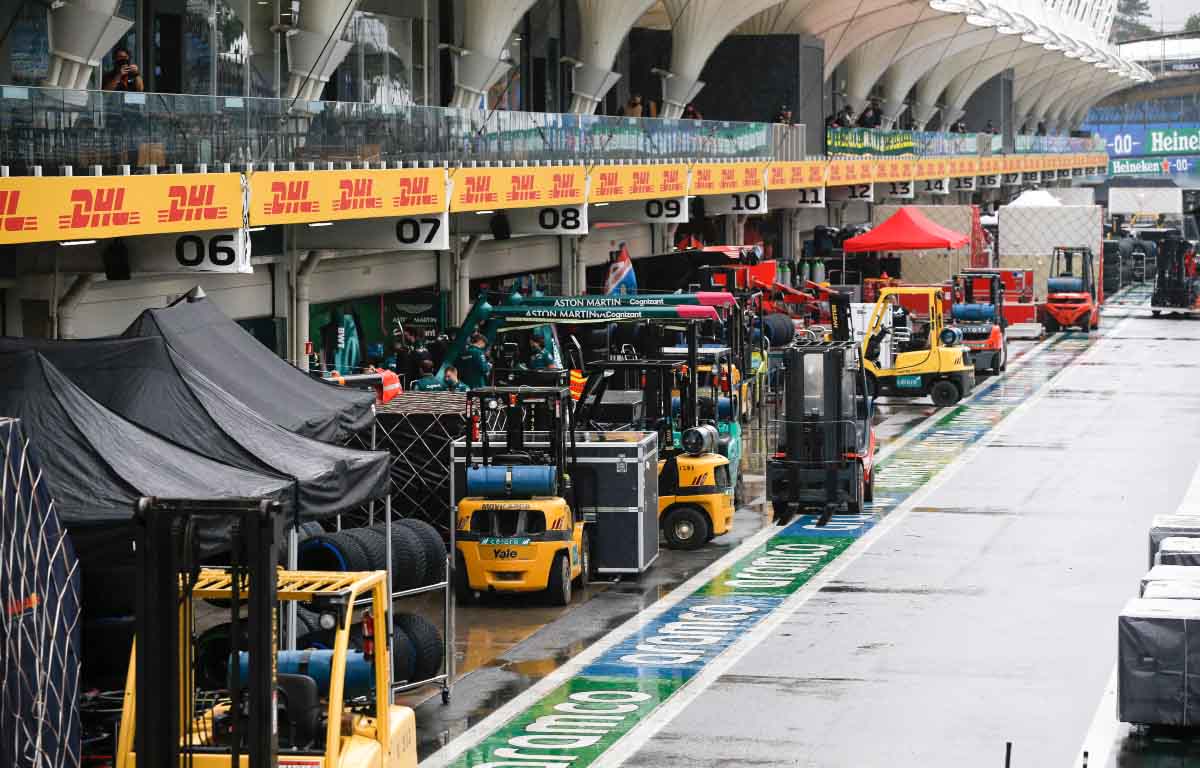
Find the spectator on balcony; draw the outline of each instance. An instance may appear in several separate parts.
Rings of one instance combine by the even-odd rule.
[[[998,132],[995,128],[992,120],[988,120],[985,125],[984,132],[988,134],[995,134]]]
[[[688,103],[685,107],[681,115],[682,119],[697,120],[703,119],[701,114],[692,103]]]
[[[144,84],[138,66],[132,63],[130,52],[123,47],[117,47],[113,54],[113,69],[104,76],[103,89],[111,91],[131,91],[140,92],[144,91]]]
[[[1038,121],[1035,135],[1039,136],[1043,136],[1047,135],[1046,127],[1044,122]]]
[[[780,106],[779,110],[776,115],[773,121],[775,123],[789,126],[793,124],[793,118],[791,108],[785,104]]]
[[[872,100],[860,115],[857,123],[858,127],[872,129],[876,129],[880,127],[882,122],[882,114],[877,101]]]
[[[629,100],[623,109],[623,115],[629,117],[644,117],[644,109],[643,100],[641,94],[636,93],[631,95]]]
[[[854,111],[852,105],[846,104],[834,120],[833,127],[838,128],[849,128],[855,125]]]

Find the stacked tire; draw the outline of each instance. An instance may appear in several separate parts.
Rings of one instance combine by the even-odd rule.
[[[356,572],[387,569],[387,533],[385,523],[369,527],[349,529],[312,536],[300,543],[298,565],[303,570]],[[446,547],[436,529],[426,522],[413,519],[403,519],[392,522],[391,529],[393,591],[412,589],[445,581]]]

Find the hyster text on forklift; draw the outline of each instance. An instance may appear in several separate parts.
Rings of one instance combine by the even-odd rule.
[[[483,387],[468,392],[468,431],[466,437],[465,496],[457,501],[456,586],[460,600],[471,600],[479,592],[544,592],[556,606],[570,603],[573,581],[586,586],[591,570],[591,553],[583,516],[577,513],[571,478],[575,457],[570,390],[565,387]],[[506,443],[499,451],[492,445],[489,426],[502,418]],[[539,429],[528,442],[544,447],[527,446],[527,427]],[[481,453],[472,455],[473,441],[481,440]]]
[[[873,501],[873,462],[875,439],[872,423],[872,403],[856,343],[852,339],[845,314],[839,319],[839,305],[832,314],[835,321],[830,340],[798,341],[784,351],[785,385],[784,420],[777,424],[776,449],[767,463],[767,484],[776,523],[785,525],[795,513],[815,512],[820,526],[836,513],[859,514],[865,502]]]
[[[1007,321],[1004,314],[1004,285],[999,270],[983,269],[972,269],[955,276],[953,283],[953,303],[950,309],[950,324],[962,331],[964,345],[970,350],[976,373],[989,372],[999,375],[1007,366]]]
[[[971,393],[975,384],[975,369],[968,351],[961,345],[962,331],[945,325],[940,305],[940,288],[932,286],[882,287],[863,336],[861,354],[869,395],[880,394],[901,397],[922,397],[928,395],[936,406],[952,405]],[[919,297],[927,315],[918,318],[897,304],[901,296]]]
[[[1100,319],[1099,299],[1097,289],[1095,257],[1091,249],[1086,247],[1056,247],[1053,252],[1050,274],[1047,280],[1046,319],[1046,330],[1050,332],[1077,327],[1086,333],[1099,327]]]

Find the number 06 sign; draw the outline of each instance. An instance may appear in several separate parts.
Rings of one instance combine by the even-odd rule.
[[[153,235],[125,238],[124,242],[128,251],[131,272],[156,274],[203,272],[252,274],[250,237],[246,229],[208,231],[183,234]]]

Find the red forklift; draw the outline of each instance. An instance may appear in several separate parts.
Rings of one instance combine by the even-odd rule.
[[[947,324],[956,327],[962,332],[964,345],[971,350],[976,373],[989,372],[997,375],[1006,369],[1008,356],[1007,345],[1007,321],[1004,314],[1004,285],[999,269],[968,269],[954,277],[952,290],[953,302],[948,313]]]
[[[1048,332],[1077,327],[1085,333],[1100,326],[1100,298],[1097,291],[1095,256],[1089,247],[1056,247],[1053,252],[1050,272],[1047,281],[1046,318],[1045,325]]]

